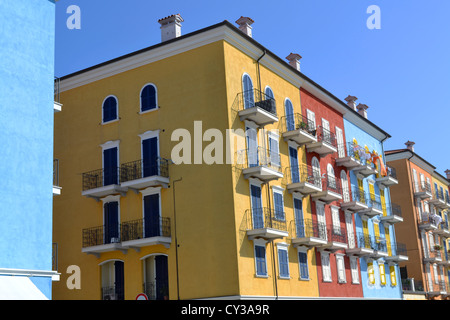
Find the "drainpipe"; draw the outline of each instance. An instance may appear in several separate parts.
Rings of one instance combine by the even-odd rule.
[[[179,247],[177,239],[176,219],[176,214],[175,195],[175,182],[178,182],[182,180],[182,177],[176,180],[173,180],[173,196],[174,216],[174,225],[175,241],[176,261],[176,265],[177,285],[177,300],[180,300],[179,281],[179,277],[178,260],[178,247]]]
[[[271,240],[272,252],[272,261],[274,280],[274,285],[275,295],[275,299],[278,300],[278,296],[277,279],[275,260],[275,253],[274,244],[274,240]],[[267,189],[268,205],[270,221],[270,226],[272,229],[272,214],[271,210],[270,191],[270,186],[269,182],[266,183]]]
[[[264,51],[262,55],[258,58],[256,62],[257,62],[258,76],[259,88],[260,92],[262,91],[261,88],[261,84],[260,69],[260,65],[259,61],[266,55],[266,49],[264,49]]]

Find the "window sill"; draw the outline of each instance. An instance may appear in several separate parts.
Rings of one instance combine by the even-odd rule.
[[[302,281],[309,281],[312,279],[308,278],[300,278],[297,280]]]
[[[154,111],[156,111],[160,109],[159,106],[158,107],[151,109],[143,111],[140,110],[139,113],[140,115],[150,113]]]
[[[291,279],[290,276],[278,276],[278,279],[283,280],[290,280]]]
[[[119,117],[118,119],[112,120],[105,122],[104,123],[102,120],[101,125],[106,125],[112,123],[118,122],[119,121]]]
[[[255,277],[258,278],[269,278],[269,276],[267,275],[261,275],[255,274]]]

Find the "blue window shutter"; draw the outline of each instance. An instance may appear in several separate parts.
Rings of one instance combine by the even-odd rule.
[[[279,265],[280,271],[280,276],[283,277],[289,277],[288,258],[287,250],[278,250]]]
[[[266,265],[265,256],[265,247],[261,246],[255,246],[256,263],[257,269],[257,275],[267,275]]]
[[[118,238],[119,236],[119,227],[118,206],[118,202],[108,202],[104,204],[104,231],[105,235],[104,239],[105,243],[111,243],[111,239],[114,238]]]
[[[104,161],[103,165],[104,177],[104,186],[118,183],[118,174],[117,151],[117,147],[113,148],[112,148],[104,150],[103,155],[103,161]]]
[[[113,97],[109,97],[104,101],[103,106],[103,122],[106,122],[111,121],[117,119],[117,100]]]
[[[157,136],[152,138],[148,139],[142,141],[143,164],[143,177],[147,177],[155,175],[158,175],[159,168],[158,165],[158,140]]]
[[[275,218],[278,220],[283,220],[285,219],[284,215],[284,211],[283,198],[282,194],[278,193],[279,192],[274,192],[274,200],[275,214]]]
[[[291,175],[292,183],[296,183],[300,182],[299,172],[298,159],[298,154],[297,149],[290,147],[289,148],[290,163],[291,169]]]
[[[157,236],[161,236],[160,227],[159,194],[151,194],[153,195],[148,195],[144,197],[144,234],[145,238]]]
[[[303,279],[307,279],[309,278],[307,260],[307,253],[303,252],[299,252],[299,256],[300,272],[300,278]]]
[[[302,207],[302,201],[298,199],[294,198],[294,211],[295,217],[296,229],[297,237],[301,238],[306,236],[305,235],[305,229],[303,216]]]

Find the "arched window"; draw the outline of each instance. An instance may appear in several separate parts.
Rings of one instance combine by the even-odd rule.
[[[334,170],[331,164],[328,164],[327,167],[328,185],[329,186],[335,188],[336,188],[336,179],[335,175]]]
[[[350,200],[350,194],[348,184],[347,174],[343,169],[340,174],[341,183],[342,187],[343,197],[344,202],[349,202]]]
[[[103,101],[102,110],[102,122],[105,123],[117,119],[117,113],[118,115],[117,107],[118,105],[117,98],[113,96],[109,96]]]
[[[295,130],[294,112],[292,102],[288,99],[290,98],[286,98],[285,101],[285,111],[286,123],[286,127],[287,131],[290,131]]]
[[[157,87],[152,84],[146,84],[141,91],[140,97],[141,105],[141,112],[147,111],[150,110],[157,108],[157,92],[156,88]]]
[[[319,160],[315,157],[313,157],[312,160],[312,167],[314,180],[314,184],[321,187],[322,186],[321,177],[320,165]]]
[[[254,107],[254,99],[253,84],[251,79],[249,75],[248,74],[244,74],[242,78],[244,106],[244,110],[245,109]]]
[[[268,86],[266,86],[265,90],[265,94],[266,96],[264,100],[267,99],[274,99],[274,95],[272,89]]]

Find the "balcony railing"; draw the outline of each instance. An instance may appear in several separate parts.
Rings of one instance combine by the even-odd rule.
[[[60,101],[60,78],[56,77],[54,77],[54,101],[59,103]]]
[[[386,166],[386,169],[387,175],[397,180],[398,180],[397,177],[396,169],[390,166]]]
[[[313,168],[309,165],[301,165],[298,167],[289,167],[285,169],[285,176],[287,180],[287,184],[294,184],[303,182],[309,184],[318,188],[321,188],[322,184],[321,181],[321,177],[319,173],[315,173]]]
[[[344,227],[333,225],[328,225],[327,230],[327,240],[330,242],[338,242],[340,243],[347,244],[347,235]]]
[[[305,219],[302,221],[291,224],[291,230],[290,234],[293,239],[300,238],[316,238],[324,240],[327,238],[327,229],[325,224],[315,221],[311,219]]]
[[[98,226],[96,227],[92,227],[83,229],[82,234],[82,247],[85,248],[95,246],[112,243],[120,243],[120,231],[117,229],[113,230],[109,229],[110,230],[106,231],[105,226]]]
[[[296,113],[295,114],[284,116],[281,119],[281,132],[283,133],[296,130],[300,130],[305,132],[313,136],[316,136],[316,127],[313,121],[309,120],[306,116]]]
[[[106,286],[101,288],[102,294],[102,300],[124,300],[124,287],[122,286]]]
[[[271,97],[260,91],[256,89],[240,92],[236,97],[232,107],[232,109],[238,112],[241,121],[248,120],[253,121],[259,125],[263,125],[274,122],[278,121],[276,106],[275,100]]]
[[[82,174],[82,185],[83,191],[89,190],[106,186],[110,185],[119,184],[119,167],[113,167],[115,168],[100,169],[88,172]]]
[[[268,228],[280,230],[287,231],[287,225],[284,212],[279,211],[264,207],[259,208],[253,208],[247,211],[248,229],[259,229]]]
[[[406,279],[402,279],[402,287],[403,291],[410,292],[424,292],[424,289],[423,282],[419,280],[417,280],[413,278],[408,278]]]
[[[335,148],[337,148],[337,142],[335,134],[327,129],[322,127],[323,126],[318,126],[317,129],[317,135],[318,141],[321,141],[328,144]]]
[[[121,241],[127,241],[147,238],[154,237],[171,237],[171,229],[170,218],[166,217],[161,217],[154,219],[139,219],[131,221],[123,222],[121,225]]]
[[[417,197],[424,198],[428,198],[432,196],[432,190],[431,186],[428,182],[422,181],[422,182],[414,184],[414,192]]]
[[[52,243],[52,270],[57,271],[58,271],[58,244],[56,243]]]
[[[431,214],[427,212],[422,212],[420,216],[419,227],[426,230],[433,230],[437,229],[439,224],[440,220],[437,215]]]
[[[407,249],[406,245],[402,243],[397,242],[393,244],[388,244],[387,249],[390,256],[407,256]]]
[[[383,205],[380,197],[372,193],[368,193],[370,194],[366,194],[366,202],[370,208],[377,209],[375,210],[383,211]]]
[[[168,178],[169,176],[169,160],[161,158],[156,158],[154,161],[138,160],[122,164],[120,168],[120,180],[122,183],[125,182],[139,179],[152,176],[160,176]]]
[[[261,147],[256,147],[256,148],[240,150],[237,155],[237,165],[242,168],[243,172],[245,178],[254,177],[258,178],[264,181],[282,178],[283,176],[279,152],[270,151]]]
[[[165,283],[161,284],[156,281],[149,281],[151,282],[147,282],[143,283],[143,291],[147,296],[149,300],[168,300],[169,296],[169,288],[167,284]]]

